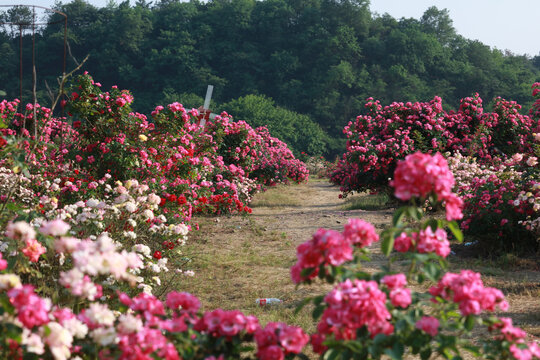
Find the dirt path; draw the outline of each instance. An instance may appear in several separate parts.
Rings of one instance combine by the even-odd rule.
[[[347,201],[337,197],[340,193],[339,188],[330,184],[324,180],[312,180],[309,183],[276,189],[271,189],[270,192],[277,191],[282,192],[280,196],[272,202],[264,200],[265,194],[261,194],[262,200],[255,199],[253,203],[254,208],[253,215],[256,221],[264,224],[268,229],[284,231],[298,243],[308,240],[318,228],[327,228],[341,231],[348,218],[357,217],[372,223],[377,227],[389,222],[392,216],[393,209],[375,211],[355,210],[344,210]],[[279,205],[279,198],[287,198],[290,202],[284,201]]]
[[[301,326],[309,331],[313,331],[315,326],[311,318],[309,307],[298,314],[294,313],[295,308],[305,297],[325,294],[331,289],[330,285],[316,283],[310,286],[295,286],[290,279],[290,267],[296,263],[296,247],[309,239],[321,227],[341,231],[348,218],[359,217],[372,223],[379,228],[391,219],[392,210],[371,211],[355,210],[345,210],[346,200],[338,199],[339,189],[331,185],[325,180],[314,179],[305,184],[271,188],[266,193],[257,194],[252,204],[253,212],[249,217],[234,216],[217,218],[211,217],[203,217],[195,219],[200,225],[200,231],[194,232],[190,239],[186,255],[192,258],[191,267],[197,274],[192,278],[181,278],[179,283],[172,286],[198,295],[205,309],[214,309],[220,307],[226,309],[237,309],[258,316],[261,322],[274,321],[283,321]],[[276,307],[257,307],[254,300],[265,297],[274,297],[283,300],[283,304]]]
[[[197,274],[192,278],[183,278],[172,286],[198,295],[205,309],[236,309],[258,316],[262,323],[270,321],[281,321],[298,325],[310,332],[316,330],[308,308],[296,315],[293,311],[304,297],[324,294],[330,290],[330,286],[317,283],[310,286],[295,286],[290,279],[290,268],[296,261],[296,247],[309,239],[321,227],[341,231],[348,218],[357,217],[374,224],[378,231],[391,222],[393,209],[369,211],[361,210],[345,210],[349,200],[338,199],[339,189],[324,180],[314,179],[305,184],[272,188],[256,196],[252,204],[253,214],[248,217],[235,216],[218,218],[204,217],[196,219],[200,224],[201,230],[192,234],[185,254],[192,259],[191,268]],[[464,268],[469,268],[482,273],[485,285],[503,288],[510,303],[512,312],[503,315],[512,317],[517,324],[535,336],[540,336],[540,272],[527,269],[502,269],[499,263],[483,260],[452,257],[450,261],[452,272]],[[368,269],[376,269],[385,260],[379,251],[379,243],[371,246],[373,261],[362,266]],[[260,307],[255,304],[255,298],[274,297],[284,300],[281,305],[274,307]],[[368,195],[355,195],[356,198]]]

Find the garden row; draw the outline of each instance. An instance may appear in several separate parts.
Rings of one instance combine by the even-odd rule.
[[[263,129],[254,129],[223,114],[203,129],[195,123],[197,110],[186,111],[178,102],[154,110],[151,123],[144,115],[130,112],[131,94],[114,88],[104,93],[86,73],[77,79],[64,106],[70,120],[54,119],[49,109],[28,105],[25,114],[17,113],[17,102],[1,102],[0,114],[3,123],[1,200],[2,240],[0,247],[0,353],[4,359],[231,359],[256,357],[262,359],[306,358],[304,347],[310,342],[314,352],[326,359],[402,358],[411,353],[428,360],[435,353],[449,359],[460,359],[463,350],[482,358],[540,359],[540,347],[508,318],[493,316],[495,310],[507,311],[508,305],[501,291],[483,285],[480,275],[469,270],[449,274],[446,259],[450,251],[447,230],[462,241],[456,220],[462,218],[462,201],[453,191],[455,180],[444,157],[415,152],[396,164],[394,179],[395,197],[411,203],[397,210],[389,227],[379,236],[372,225],[358,219],[350,219],[343,232],[321,229],[297,249],[298,262],[291,269],[292,281],[301,285],[318,279],[336,284],[330,293],[303,302],[313,302],[317,333],[309,335],[298,327],[272,321],[263,327],[256,318],[235,310],[214,309],[202,313],[197,296],[175,290],[159,296],[164,273],[190,274],[181,246],[187,239],[192,213],[220,214],[249,211],[250,197],[264,185],[308,179],[305,166],[294,158],[286,146]],[[358,263],[369,260],[368,246],[380,240],[383,254],[389,257],[389,265],[374,273],[363,272]],[[446,219],[427,219],[421,207],[428,199],[432,206],[445,205]],[[469,340],[478,327],[490,335],[482,340]],[[406,273],[391,265],[398,259],[409,266]],[[418,291],[418,284],[429,284],[429,292]]]
[[[492,112],[484,111],[481,98],[477,95],[462,100],[458,111],[444,112],[441,98],[435,97],[432,101],[423,103],[394,103],[384,107],[377,101],[370,98],[366,105],[367,114],[359,116],[343,130],[347,138],[347,150],[331,172],[331,181],[339,185],[344,195],[369,189],[387,188],[398,161],[417,151],[428,153],[440,152],[449,160],[451,169],[457,179],[457,192],[465,204],[464,218],[461,225],[466,234],[474,235],[480,242],[479,249],[487,252],[508,251],[533,253],[540,248],[540,167],[537,162],[540,157],[540,83],[535,83],[532,87],[536,100],[528,115],[520,115],[521,106],[515,102],[497,98]]]

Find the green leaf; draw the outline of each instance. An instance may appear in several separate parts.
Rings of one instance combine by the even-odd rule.
[[[337,359],[340,353],[339,354],[339,350],[333,349],[329,349],[324,355],[323,359],[326,360],[332,360]]]
[[[394,227],[397,227],[401,225],[402,223],[403,218],[408,208],[409,207],[401,207],[394,212],[393,217],[392,223]]]
[[[419,208],[414,206],[411,206],[407,207],[407,212],[409,216],[413,219],[418,221],[419,220],[422,218],[423,214],[422,210]]]
[[[431,227],[432,231],[435,232],[437,230],[438,226],[438,221],[435,219],[430,219],[424,223],[423,228],[424,229],[428,228],[426,227]]]
[[[476,346],[469,344],[465,344],[461,346],[463,347],[462,348],[474,355],[476,357],[480,357],[481,353],[480,352],[480,348]]]
[[[384,352],[386,354],[392,359],[395,360],[401,360],[403,356],[404,352],[404,345],[398,342],[396,342],[392,348],[393,349],[385,349]]]
[[[324,311],[326,307],[326,306],[322,304],[317,306],[316,306],[313,311],[312,316],[315,319],[319,319]]]
[[[308,277],[314,272],[315,268],[306,268],[302,270],[300,275],[301,275],[302,278]]]
[[[428,262],[424,264],[423,271],[425,275],[426,273],[427,278],[433,281],[437,281],[439,279],[440,275],[440,270],[438,266],[434,263],[430,262]]]
[[[395,239],[393,234],[389,234],[389,235],[384,237],[382,242],[381,243],[381,251],[382,251],[384,255],[389,256],[393,249]]]
[[[305,306],[306,305],[311,302],[312,298],[311,297],[307,297],[303,299],[299,305],[298,304],[294,311],[294,315],[297,315]]]
[[[474,327],[476,320],[474,316],[470,315],[465,318],[465,320],[464,325],[466,330],[469,331],[471,331]]]
[[[420,356],[422,360],[428,360],[431,356],[432,352],[431,348],[428,347],[420,352]]]
[[[459,243],[462,243],[463,241],[463,234],[460,229],[459,226],[456,221],[452,221],[447,224],[452,233]]]

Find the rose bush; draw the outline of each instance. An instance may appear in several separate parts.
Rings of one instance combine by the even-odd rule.
[[[347,139],[346,151],[331,176],[331,181],[340,186],[344,196],[352,192],[383,187],[387,184],[399,160],[417,151],[429,153],[459,151],[463,154],[477,157],[480,161],[489,163],[496,157],[509,157],[516,153],[532,154],[534,150],[533,143],[533,133],[540,133],[540,121],[538,116],[533,116],[536,112],[531,109],[531,116],[524,116],[519,113],[521,106],[515,102],[496,98],[493,112],[484,112],[481,98],[476,93],[474,96],[462,99],[458,112],[443,110],[441,98],[435,97],[431,102],[401,103],[394,103],[384,107],[377,101],[370,98],[366,104],[367,114],[358,116],[355,122],[351,122],[343,129]],[[538,91],[535,87],[534,96],[538,96]]]
[[[479,253],[498,253],[512,251],[518,253],[533,253],[540,248],[540,171],[538,165],[538,154],[516,154],[509,159],[488,165],[481,164],[475,158],[462,156],[459,152],[449,157],[450,168],[459,180],[457,190],[464,200],[464,219],[461,225],[464,232],[474,236]],[[536,144],[540,144],[540,137],[536,135]]]
[[[38,228],[23,221],[12,222],[6,227],[5,235],[18,261],[0,259],[0,306],[3,316],[0,325],[0,351],[5,358],[102,359],[227,359],[256,357],[262,359],[306,358],[302,351],[309,341],[321,358],[369,359],[388,358],[399,359],[410,353],[427,359],[436,354],[448,359],[459,358],[464,351],[480,358],[503,359],[540,359],[540,347],[508,318],[493,316],[494,310],[508,311],[508,305],[501,290],[484,286],[480,274],[465,269],[457,273],[445,272],[448,242],[445,228],[461,241],[461,234],[454,220],[426,219],[419,205],[428,197],[434,202],[448,198],[447,188],[454,180],[450,175],[433,178],[423,176],[413,183],[405,176],[396,176],[393,184],[412,204],[396,210],[391,225],[379,236],[372,225],[360,219],[350,219],[342,232],[320,229],[311,240],[298,247],[298,262],[291,270],[293,281],[299,284],[311,282],[318,277],[336,285],[329,293],[304,302],[314,301],[313,317],[318,323],[316,332],[310,336],[298,327],[272,322],[262,327],[256,318],[235,310],[218,309],[201,312],[199,299],[190,294],[171,290],[162,300],[145,292],[129,296],[130,283],[136,283],[136,271],[144,266],[144,256],[135,252],[118,251],[117,244],[106,233],[93,240],[76,238],[69,224],[61,220],[45,221]],[[58,279],[57,296],[44,297],[42,286],[26,284],[27,275],[19,267],[42,266],[61,259],[67,266]],[[437,166],[439,172],[449,174],[448,166],[438,157],[416,153],[397,164],[396,172],[429,173]],[[365,272],[358,266],[361,259],[366,260],[369,252],[366,247],[380,241],[383,254],[389,256],[389,264],[377,272]],[[482,328],[488,337],[471,341],[470,336],[478,328]],[[418,291],[415,284],[430,282],[429,291]],[[447,208],[448,218],[453,219],[458,211]],[[403,265],[407,265],[408,271],[402,272]]]

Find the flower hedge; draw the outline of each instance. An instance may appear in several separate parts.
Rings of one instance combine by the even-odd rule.
[[[18,218],[8,223],[3,234],[4,246],[0,260],[0,351],[5,358],[16,359],[183,359],[231,359],[242,358],[276,359],[307,358],[303,351],[310,342],[314,352],[324,358],[360,359],[401,358],[410,353],[426,360],[437,354],[447,359],[461,358],[464,352],[483,359],[540,359],[540,346],[527,338],[527,333],[513,325],[511,318],[494,316],[495,310],[508,311],[508,305],[501,290],[484,286],[480,274],[468,270],[452,273],[446,271],[448,250],[447,228],[461,241],[461,234],[455,220],[461,216],[461,208],[446,208],[446,219],[429,219],[417,205],[428,199],[434,203],[452,198],[451,186],[455,182],[446,162],[440,155],[414,153],[397,164],[396,172],[405,175],[410,171],[418,181],[411,182],[407,176],[395,176],[393,184],[401,199],[412,203],[395,211],[391,225],[379,236],[372,225],[360,219],[350,219],[341,232],[321,228],[311,239],[298,247],[298,263],[291,268],[292,280],[298,284],[310,283],[318,278],[336,285],[328,294],[304,301],[301,306],[313,301],[317,332],[310,336],[298,327],[274,322],[261,326],[257,318],[238,311],[217,309],[201,312],[199,300],[193,295],[174,290],[159,298],[144,291],[132,294],[139,273],[147,268],[145,262],[149,254],[140,246],[135,245],[132,251],[120,250],[123,241],[115,240],[105,231],[96,237],[78,238],[76,227],[61,219],[37,221]],[[375,272],[363,272],[358,263],[369,259],[367,246],[380,241],[382,253],[389,257],[388,265]],[[143,195],[148,189],[138,182],[126,187],[118,184],[114,192],[130,203],[132,194]],[[59,276],[46,287],[35,275],[51,267],[59,269]],[[93,210],[76,211],[75,219],[88,212],[85,217],[92,218],[92,211],[108,205],[89,200],[83,205]],[[398,257],[409,270],[402,273],[394,264]],[[148,195],[149,208],[143,211],[154,209],[158,199]],[[486,337],[470,341],[472,333],[485,333]],[[416,285],[427,283],[429,290],[423,291]],[[132,205],[119,206],[131,214]],[[45,296],[48,287],[55,287],[55,291]],[[445,175],[433,178],[432,173]],[[23,211],[30,219],[33,214]]]
[[[515,102],[495,98],[492,112],[485,112],[478,94],[462,100],[458,112],[443,111],[441,98],[436,97],[427,103],[394,103],[383,108],[378,101],[370,99],[366,105],[367,114],[360,116],[343,130],[347,137],[347,151],[332,170],[330,176],[332,183],[339,184],[344,196],[354,192],[377,188],[387,189],[398,161],[418,150],[426,153],[443,152],[450,162],[452,171],[459,178],[454,188],[465,203],[462,229],[479,241],[479,248],[485,253],[491,253],[511,251],[522,253],[538,250],[540,245],[538,191],[539,184],[538,161],[540,154],[540,115],[538,111],[540,95],[538,82],[533,87],[533,95],[537,100],[527,115],[520,114],[521,106]],[[406,176],[414,176],[409,171]]]
[[[497,157],[507,157],[517,153],[531,154],[534,150],[533,143],[534,133],[540,132],[540,117],[520,115],[521,106],[515,102],[496,98],[493,112],[484,112],[481,99],[477,94],[462,100],[458,112],[443,110],[441,98],[435,97],[431,102],[395,103],[384,107],[377,101],[370,98],[366,104],[367,114],[358,116],[355,122],[350,122],[343,131],[347,138],[347,149],[331,177],[331,181],[340,186],[345,196],[350,193],[383,186],[387,184],[399,160],[417,151],[428,152],[448,152],[459,151],[463,154],[477,157],[480,161],[487,162],[495,161]],[[539,95],[535,88],[535,96]]]

